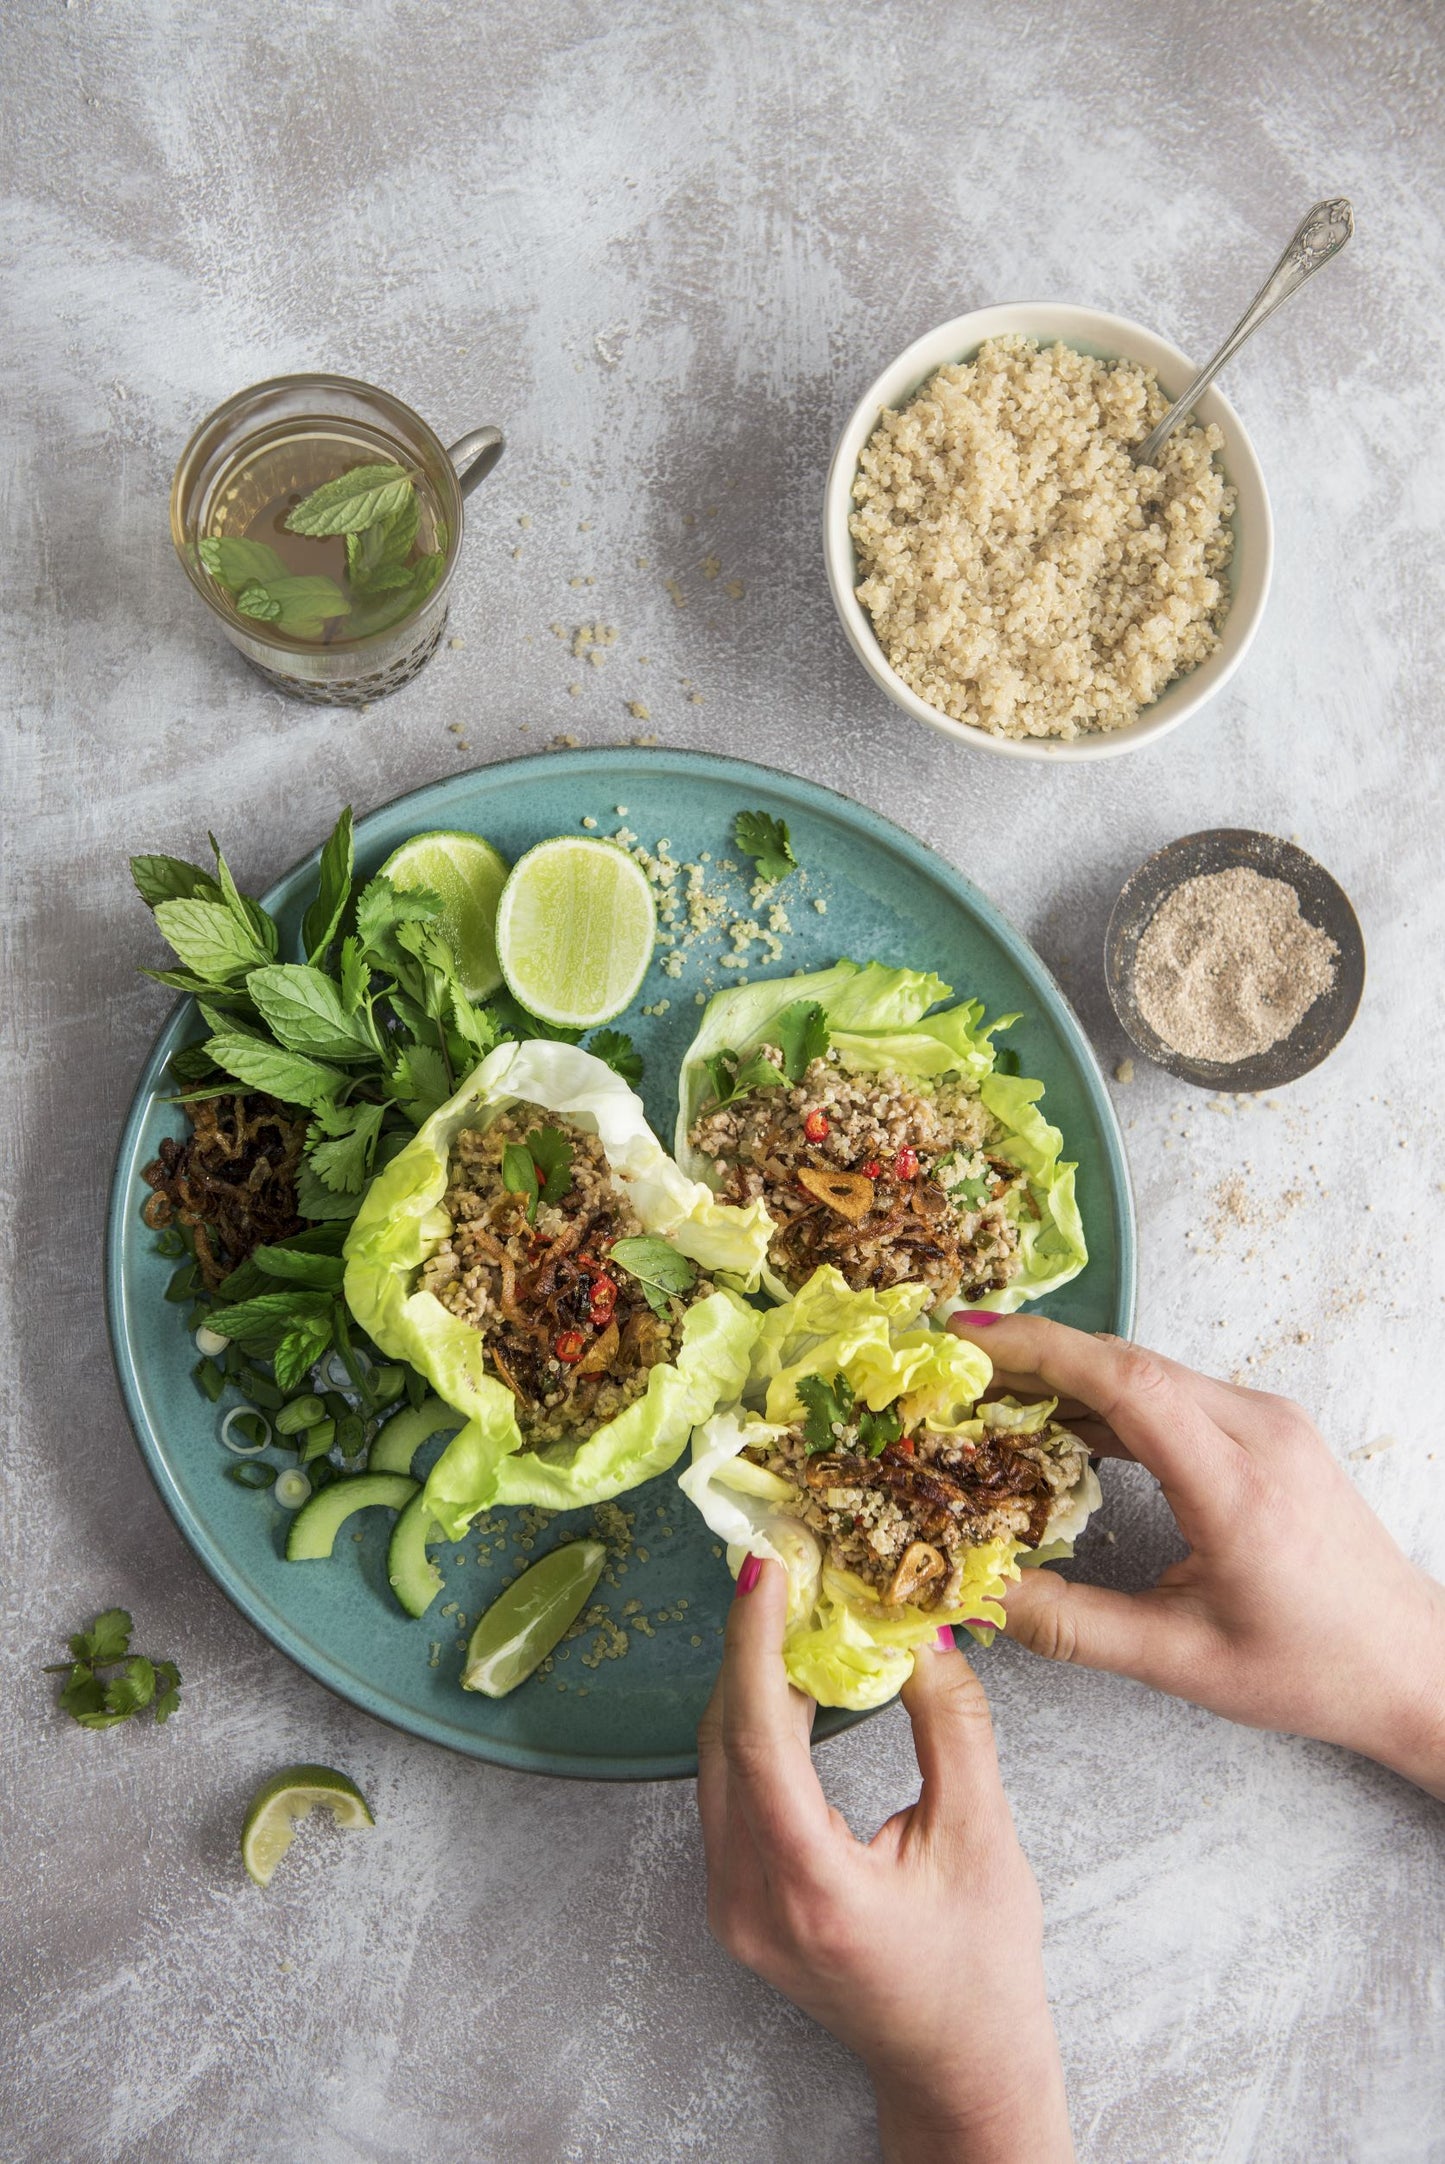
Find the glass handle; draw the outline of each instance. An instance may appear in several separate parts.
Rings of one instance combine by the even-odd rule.
[[[468,496],[497,463],[504,449],[504,439],[501,430],[494,426],[485,426],[472,431],[448,447],[448,455],[454,467],[463,498]]]

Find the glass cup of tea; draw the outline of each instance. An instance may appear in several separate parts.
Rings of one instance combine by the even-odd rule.
[[[179,461],[170,495],[173,543],[189,578],[245,660],[282,693],[316,704],[362,705],[396,690],[418,673],[440,642],[463,540],[463,500],[500,458],[504,441],[498,428],[482,426],[447,448],[419,416],[399,400],[362,381],[321,373],[280,377],[245,389],[217,408],[196,430]]]

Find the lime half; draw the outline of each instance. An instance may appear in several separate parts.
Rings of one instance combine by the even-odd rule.
[[[346,1775],[325,1766],[301,1763],[281,1771],[260,1787],[249,1806],[241,1836],[241,1855],[247,1871],[256,1884],[267,1886],[280,1859],[291,1844],[297,1825],[318,1806],[328,1809],[338,1826],[349,1829],[373,1827],[374,1819],[360,1790]]]
[[[623,849],[608,841],[578,837],[562,837],[542,842],[518,860],[503,890],[496,917],[496,947],[508,989],[525,1008],[551,1025],[585,1029],[620,1015],[635,996],[650,964],[656,935],[656,908],[645,873]]]
[[[461,1686],[499,1699],[529,1677],[575,1621],[598,1581],[607,1554],[603,1543],[585,1538],[556,1549],[521,1575],[481,1617],[471,1638]]]
[[[503,979],[497,956],[496,931],[498,901],[508,880],[508,863],[489,842],[477,834],[459,831],[439,831],[416,836],[398,848],[380,869],[400,891],[424,886],[437,894],[445,906],[438,926],[452,949],[468,997],[477,1001],[496,989]]]

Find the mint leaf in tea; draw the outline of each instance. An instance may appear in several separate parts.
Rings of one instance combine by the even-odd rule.
[[[424,473],[375,457],[351,464],[363,446],[343,438],[308,434],[241,458],[218,498],[223,515],[237,519],[238,530],[212,533],[197,544],[205,571],[227,592],[238,614],[303,641],[323,644],[386,630],[421,608],[447,565],[446,524]]]

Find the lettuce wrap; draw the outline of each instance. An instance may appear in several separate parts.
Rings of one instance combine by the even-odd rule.
[[[1037,1110],[1044,1084],[1001,1071],[992,1037],[1018,1019],[1016,1015],[986,1022],[980,1001],[964,1001],[933,1014],[928,1011],[951,996],[951,986],[925,972],[843,960],[827,970],[735,987],[712,998],[681,1069],[675,1154],[684,1171],[718,1188],[717,1159],[693,1146],[694,1127],[716,1099],[720,1072],[747,1083],[749,1062],[767,1046],[793,1041],[794,1051],[772,1055],[796,1084],[812,1047],[824,1040],[844,1076],[896,1075],[918,1096],[935,1099],[943,1083],[979,1100],[991,1122],[987,1153],[1020,1175],[1000,1203],[1019,1267],[1006,1284],[981,1294],[945,1293],[934,1305],[939,1320],[964,1305],[1008,1312],[1067,1283],[1085,1267],[1088,1253],[1075,1193],[1075,1165],[1062,1161],[1063,1137]],[[773,1299],[786,1299],[804,1273],[795,1272],[793,1288],[778,1274],[776,1245],[763,1270],[763,1283]],[[809,1038],[797,1020],[810,1005],[819,1010],[827,1039]],[[880,1214],[891,1198],[880,1189]],[[968,1194],[967,1184],[949,1193]]]
[[[449,1538],[458,1538],[477,1512],[497,1502],[564,1509],[610,1498],[673,1465],[693,1426],[742,1389],[760,1317],[732,1289],[756,1286],[770,1226],[765,1211],[727,1208],[703,1184],[684,1177],[648,1128],[641,1101],[622,1079],[601,1061],[564,1042],[527,1042],[499,1045],[371,1183],[345,1244],[345,1298],[356,1319],[388,1357],[409,1361],[466,1421],[433,1468],[424,1492],[434,1519]],[[487,1365],[485,1336],[418,1283],[420,1272],[453,1233],[446,1206],[451,1147],[464,1129],[484,1129],[517,1102],[543,1107],[598,1138],[611,1172],[643,1226],[724,1285],[688,1307],[674,1359],[651,1367],[645,1393],[605,1424],[526,1451],[513,1393]]]
[[[1050,1422],[1056,1400],[1021,1407],[1008,1398],[977,1408],[993,1372],[983,1350],[927,1323],[927,1288],[915,1285],[855,1293],[835,1271],[826,1270],[763,1319],[742,1401],[717,1412],[699,1428],[680,1484],[726,1549],[734,1576],[748,1553],[780,1562],[789,1580],[784,1656],[791,1681],[821,1704],[866,1710],[893,1697],[912,1671],[914,1652],[944,1625],[962,1625],[986,1644],[1004,1618],[1002,1595],[1023,1564],[1066,1556],[1102,1496],[1082,1443]],[[879,1525],[859,1534],[852,1506],[871,1507],[872,1490],[849,1486],[849,1468],[861,1482],[886,1475],[903,1487],[920,1472],[967,1482],[970,1458],[995,1472],[1013,1457],[1034,1488],[1019,1503],[1032,1509],[1039,1536],[1031,1541],[1014,1529],[974,1540],[973,1529],[989,1530],[991,1491],[948,1543],[947,1572],[927,1584],[931,1599],[890,1599],[880,1580],[892,1568],[896,1580],[923,1541],[885,1519],[896,1490],[881,1502]],[[813,1468],[841,1468],[837,1489],[811,1486]]]

